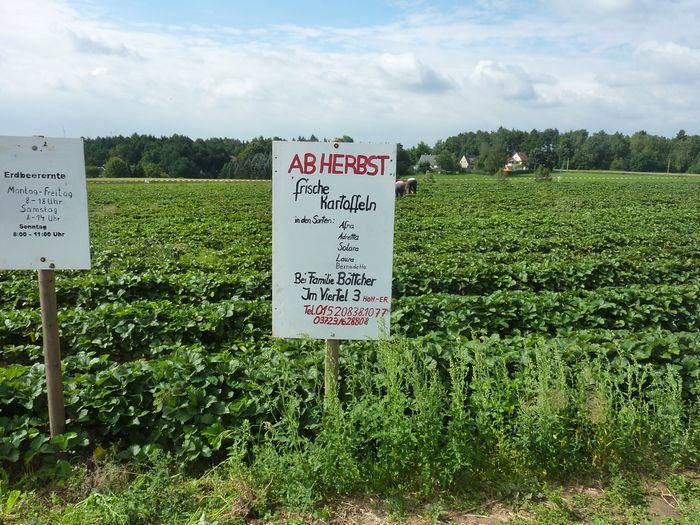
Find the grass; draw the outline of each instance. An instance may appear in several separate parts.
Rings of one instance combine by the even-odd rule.
[[[75,466],[67,476],[40,489],[2,493],[2,523],[34,525],[94,525],[131,524],[214,525],[268,524],[389,523],[425,524],[444,523],[456,524],[495,523],[554,525],[583,523],[636,525],[644,523],[697,524],[700,513],[700,481],[696,472],[687,471],[653,477],[618,476],[606,481],[593,479],[583,482],[547,486],[523,498],[496,498],[490,494],[469,498],[440,494],[428,500],[412,497],[354,495],[329,498],[309,510],[275,506],[270,504],[270,486],[257,481],[246,468],[231,459],[197,478],[174,474],[175,467],[164,462],[134,467],[107,460],[87,468]]]
[[[251,427],[243,428],[223,463],[197,476],[162,453],[155,453],[143,462],[118,463],[115,459],[80,461],[41,476],[30,472],[22,479],[0,485],[0,504],[5,524],[147,524],[328,523],[340,512],[386,514],[399,521],[468,523],[469,515],[495,513],[515,523],[577,523],[589,519],[595,523],[644,523],[663,510],[668,523],[691,523],[700,504],[700,485],[692,470],[680,469],[698,455],[698,427],[688,418],[698,407],[682,399],[677,373],[655,374],[647,367],[630,363],[622,376],[605,359],[569,364],[556,349],[544,346],[532,350],[520,371],[508,371],[505,359],[484,353],[478,348],[458,351],[451,359],[446,378],[428,361],[420,359],[418,349],[408,339],[382,343],[376,361],[365,359],[353,365],[346,363],[338,398],[328,400],[315,436],[301,429],[304,400],[295,389],[293,376],[284,374],[279,378],[280,401],[278,418],[256,437]]]

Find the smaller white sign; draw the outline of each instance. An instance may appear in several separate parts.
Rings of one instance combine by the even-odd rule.
[[[89,269],[91,265],[83,139],[31,137],[0,137],[0,269]]]

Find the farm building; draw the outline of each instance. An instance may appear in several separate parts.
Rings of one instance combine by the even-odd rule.
[[[504,171],[514,171],[527,169],[528,167],[529,158],[527,154],[523,152],[517,152],[510,157],[504,167]]]
[[[470,171],[474,169],[476,160],[476,157],[474,156],[463,155],[460,160],[459,163],[461,169]]]

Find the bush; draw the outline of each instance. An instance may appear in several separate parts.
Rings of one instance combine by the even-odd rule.
[[[100,168],[96,166],[92,166],[88,165],[85,168],[87,178],[96,178],[100,177]]]
[[[131,177],[131,171],[128,164],[125,161],[118,157],[111,157],[105,165],[104,174],[104,178],[126,178]]]
[[[550,169],[543,166],[538,166],[534,172],[535,180],[540,182],[545,181],[550,181],[551,183],[552,178]]]

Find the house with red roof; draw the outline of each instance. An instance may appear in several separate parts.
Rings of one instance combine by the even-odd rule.
[[[524,170],[528,168],[529,157],[526,153],[522,152],[515,152],[508,160],[504,167],[504,171],[511,171]]]

